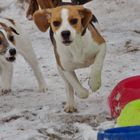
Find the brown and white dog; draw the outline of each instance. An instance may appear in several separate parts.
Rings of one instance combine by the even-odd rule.
[[[50,32],[50,36],[54,47],[54,51],[58,68],[61,75],[65,82],[67,95],[67,103],[64,110],[67,112],[72,112],[76,111],[75,103],[74,98],[74,93],[81,98],[87,98],[89,95],[89,91],[81,85],[74,71],[77,69],[86,67],[91,66],[91,71],[89,81],[89,85],[92,91],[95,91],[99,89],[101,85],[101,73],[105,56],[106,50],[106,44],[104,39],[99,33],[91,22],[92,18],[92,14],[91,11],[84,7],[86,5],[65,5],[54,8],[36,11],[33,17],[34,17],[34,21],[38,28],[43,32],[47,31],[49,27],[51,28]]]
[[[13,63],[11,62],[14,62],[16,58],[16,54],[17,52],[21,54],[29,64],[33,70],[36,77],[38,81],[40,91],[44,92],[47,90],[46,83],[44,79],[41,71],[39,67],[38,62],[33,49],[30,42],[28,38],[28,35],[22,31],[15,21],[7,18],[1,17],[0,18],[0,63],[1,81],[2,85],[1,86],[1,90],[0,94],[5,94],[11,91],[12,78],[13,72]]]

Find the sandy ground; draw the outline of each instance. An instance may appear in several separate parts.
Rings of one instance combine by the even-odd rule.
[[[47,93],[39,93],[37,87],[37,83],[35,78],[31,69],[21,56],[19,56],[15,64],[12,92],[8,95],[2,96],[0,98],[0,140],[72,140],[91,140],[86,137],[86,130],[84,134],[80,128],[89,130],[82,125],[87,123],[93,129],[105,120],[106,116],[109,112],[107,102],[107,98],[113,88],[118,82],[124,78],[135,75],[140,74],[140,10],[140,0],[93,0],[93,10],[99,21],[102,34],[106,40],[108,48],[102,75],[102,87],[96,93],[92,93],[88,99],[82,100],[76,98],[78,110],[78,113],[68,114],[63,111],[64,104],[66,99],[65,94],[65,88],[64,83],[57,71],[53,52],[51,43],[49,38],[48,33],[41,33],[37,28],[32,21],[28,21],[25,17],[25,12],[23,8],[21,11],[21,5],[14,0],[0,0],[0,7],[5,9],[0,15],[16,19],[21,24],[22,28],[28,32],[31,41],[36,54],[49,89]],[[89,68],[81,70],[78,70],[77,73],[82,84],[88,88],[87,84],[88,80]]]

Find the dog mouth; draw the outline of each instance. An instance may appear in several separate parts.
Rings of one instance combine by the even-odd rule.
[[[17,59],[16,58],[12,56],[13,57],[9,57],[5,59],[9,62],[13,62]]]
[[[68,46],[73,42],[70,40],[67,40],[63,41],[63,45],[64,43],[67,47]]]

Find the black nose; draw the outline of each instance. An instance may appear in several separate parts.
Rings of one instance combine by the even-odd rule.
[[[10,55],[16,55],[16,49],[13,48],[9,50]]]
[[[71,34],[69,30],[64,30],[66,31],[62,31],[61,34],[64,40],[65,38],[65,40],[69,39],[70,35]]]

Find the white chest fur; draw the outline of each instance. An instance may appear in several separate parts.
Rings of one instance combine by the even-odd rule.
[[[94,61],[94,59],[99,50],[100,50],[101,46],[101,45],[96,44],[93,40],[93,39],[89,30],[87,30],[84,36],[79,35],[77,34],[75,39],[73,43],[69,46],[66,46],[60,42],[60,41],[56,39],[57,45],[57,50],[60,57],[60,59],[61,63],[64,68],[64,69],[69,70],[73,70],[77,68],[87,67],[87,66],[91,65]]]

